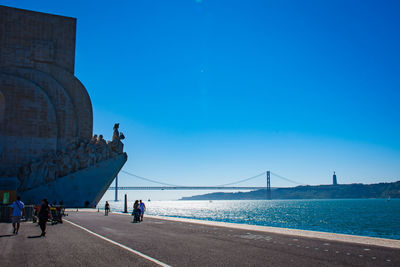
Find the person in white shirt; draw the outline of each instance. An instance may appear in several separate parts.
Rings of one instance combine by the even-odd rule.
[[[13,210],[12,213],[12,220],[13,230],[13,234],[18,234],[19,229],[20,227],[20,223],[24,209],[24,204],[21,200],[20,196],[17,196],[17,200],[14,202],[13,202],[11,206]]]

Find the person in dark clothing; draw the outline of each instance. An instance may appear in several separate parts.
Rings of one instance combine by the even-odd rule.
[[[139,222],[140,222],[140,216],[141,212],[140,205],[138,200],[136,200],[133,207],[133,214],[134,218],[133,221],[134,223]]]
[[[62,224],[63,223],[62,218],[62,207],[60,206],[56,206],[56,212],[57,210],[56,214],[57,218],[56,216],[56,221]]]
[[[50,212],[50,208],[48,204],[48,200],[47,199],[43,199],[38,216],[39,220],[39,225],[41,229],[42,233],[40,234],[44,237],[46,233],[46,225],[48,220],[51,215]]]
[[[108,202],[109,201],[106,201],[105,206],[105,216],[108,216],[110,210],[110,206]]]

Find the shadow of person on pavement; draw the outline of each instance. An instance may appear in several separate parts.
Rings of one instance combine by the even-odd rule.
[[[8,234],[6,235],[0,235],[0,239],[2,237],[6,237],[15,236],[12,234]]]
[[[39,238],[43,237],[40,235],[36,235],[38,236],[29,236],[26,238]]]

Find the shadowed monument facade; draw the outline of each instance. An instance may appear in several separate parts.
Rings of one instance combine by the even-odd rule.
[[[119,134],[118,123],[114,127],[113,141],[107,142],[100,136],[93,137],[93,116],[91,100],[84,86],[74,75],[76,28],[76,19],[72,18],[0,6],[0,202],[10,201],[19,193],[26,203],[36,203],[46,196],[51,202],[62,201],[69,206],[83,207],[98,202],[127,159],[127,155],[123,152],[122,135]]]

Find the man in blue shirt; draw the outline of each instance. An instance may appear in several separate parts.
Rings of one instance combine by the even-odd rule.
[[[141,201],[143,200],[140,200],[140,207],[141,211],[140,216],[140,221],[143,221],[144,211],[145,213],[146,208],[145,204]]]
[[[22,216],[24,208],[24,204],[21,200],[20,196],[17,196],[17,200],[14,202],[13,202],[11,206],[13,210],[12,215],[13,234],[18,234],[19,229],[20,227],[20,223]]]

